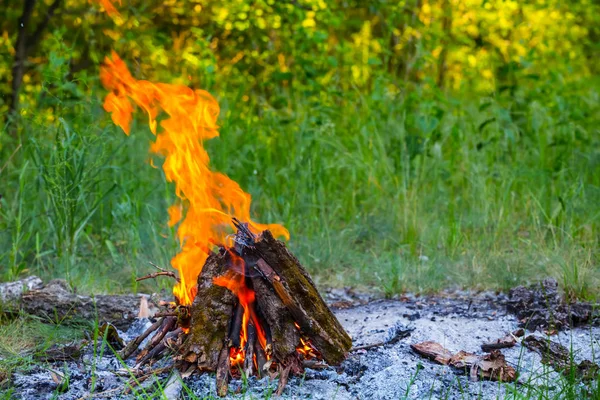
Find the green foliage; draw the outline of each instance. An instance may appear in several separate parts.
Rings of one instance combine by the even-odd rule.
[[[21,96],[20,129],[15,139],[1,134],[0,264],[5,280],[26,273],[65,277],[84,290],[138,290],[135,280],[149,260],[167,266],[178,245],[167,223],[167,205],[173,202],[173,190],[159,170],[149,166],[148,143],[151,138],[143,124],[134,125],[129,139],[115,129],[97,102],[104,94],[97,80],[98,65],[113,47],[129,64],[135,77],[206,88],[218,97],[221,108],[221,137],[207,143],[213,167],[228,174],[253,195],[256,221],[281,222],[292,232],[291,247],[324,285],[375,285],[389,296],[406,290],[433,291],[451,285],[504,288],[548,274],[559,277],[570,296],[594,298],[600,285],[598,269],[600,182],[600,99],[596,68],[599,6],[588,2],[528,1],[406,1],[402,2],[314,1],[124,1],[113,20],[89,2],[70,0],[53,18],[47,32],[30,58]],[[10,7],[1,23],[0,90],[7,95],[19,8]],[[33,19],[38,23],[47,5],[39,3]]]

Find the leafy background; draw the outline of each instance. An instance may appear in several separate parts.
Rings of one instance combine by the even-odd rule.
[[[129,139],[114,127],[100,105],[104,92],[98,80],[98,67],[112,48],[126,60],[136,78],[183,84],[213,92],[221,106],[221,137],[207,143],[213,167],[226,173],[253,195],[256,220],[282,223],[293,233],[289,244],[323,286],[356,285],[392,295],[408,290],[427,292],[453,286],[502,289],[549,275],[557,277],[572,297],[595,298],[599,289],[600,207],[600,106],[598,72],[600,5],[593,1],[526,0],[353,1],[197,0],[123,0],[110,18],[98,4],[81,0],[27,1],[21,4],[5,0],[0,2],[5,17],[0,23],[0,112],[4,117],[0,146],[0,264],[4,280],[35,272],[45,278],[64,277],[77,289],[90,292],[143,291],[134,279],[147,271],[149,260],[165,266],[178,249],[173,230],[167,226],[167,208],[174,200],[173,190],[161,174],[159,157],[151,161],[147,151],[152,136],[141,119]],[[12,84],[20,31],[28,37],[22,84],[16,92]],[[32,15],[23,30],[18,26],[26,3],[33,3]],[[11,105],[16,93],[18,106]]]

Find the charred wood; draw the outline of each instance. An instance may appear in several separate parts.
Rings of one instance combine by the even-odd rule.
[[[272,354],[276,361],[280,362],[289,355],[295,353],[300,340],[300,333],[294,324],[294,320],[287,308],[276,294],[272,292],[268,284],[261,278],[253,278],[252,280],[258,305],[259,314],[265,319],[266,332],[267,346],[266,351],[268,355],[272,347]]]
[[[230,378],[230,364],[229,351],[227,346],[222,346],[219,356],[217,365],[216,374],[216,382],[217,392],[218,396],[223,397],[227,395],[228,390],[228,386]]]
[[[247,342],[245,346],[245,356],[243,368],[244,373],[246,377],[254,375],[254,354],[256,345],[260,346],[257,340],[257,336],[256,329],[251,322],[248,326],[248,335]]]
[[[128,343],[118,354],[122,359],[126,359],[130,357],[138,348],[143,341],[153,332],[157,330],[162,325],[163,321],[162,319],[158,319],[157,321],[152,324],[149,328],[140,335],[133,340]]]

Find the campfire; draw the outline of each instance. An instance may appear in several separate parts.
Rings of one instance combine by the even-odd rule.
[[[340,364],[351,347],[351,339],[323,300],[307,272],[276,236],[290,237],[287,231],[281,224],[262,225],[250,220],[250,195],[244,192],[235,181],[209,168],[209,158],[202,142],[218,135],[217,125],[218,103],[209,93],[184,86],[149,82],[133,78],[123,61],[115,54],[107,58],[101,70],[101,81],[110,92],[105,99],[104,108],[111,113],[113,121],[129,134],[135,105],[147,112],[150,130],[158,137],[150,150],[164,156],[163,169],[168,180],[173,181],[180,201],[169,209],[170,226],[178,225],[177,231],[182,248],[171,262],[179,274],[164,270],[139,279],[161,276],[169,276],[176,279],[174,290],[175,301],[163,305],[167,308],[156,316],[160,318],[145,332],[126,346],[120,353],[124,359],[134,355],[143,341],[153,333],[152,338],[137,356],[137,368],[143,368],[166,356],[172,356],[183,377],[198,372],[216,372],[218,395],[226,395],[230,377],[257,376],[279,377],[277,393],[282,393],[289,375],[302,373],[305,367],[315,368]]]
[[[196,372],[216,372],[217,394],[226,395],[230,377],[268,376],[272,378],[280,377],[276,393],[281,395],[290,373],[301,375],[306,367],[317,368],[340,364],[351,347],[351,339],[318,293],[309,275],[281,241],[276,240],[268,229],[257,236],[249,230],[248,224],[233,219],[238,232],[231,237],[232,246],[223,246],[209,256],[198,279],[196,295],[192,305],[168,304],[169,311],[158,315],[161,319],[123,349],[120,355],[126,358],[132,355],[144,339],[154,333],[147,346],[138,354],[136,368],[141,368],[167,355],[173,355],[176,365],[184,377]]]

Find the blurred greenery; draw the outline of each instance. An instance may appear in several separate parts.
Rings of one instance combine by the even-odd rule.
[[[549,275],[557,277],[572,296],[595,298],[600,287],[600,81],[598,77],[600,4],[592,1],[527,0],[352,1],[198,0],[123,0],[109,17],[98,4],[81,0],[63,0],[38,41],[30,42],[17,113],[9,116],[12,74],[22,5],[0,0],[4,18],[0,23],[0,113],[6,116],[0,141],[0,264],[5,280],[32,273],[47,277],[65,277],[83,291],[140,291],[134,278],[147,270],[148,260],[166,266],[178,248],[166,211],[175,195],[147,151],[152,136],[141,119],[129,139],[113,126],[100,104],[104,93],[98,80],[98,66],[112,48],[127,61],[135,78],[183,84],[211,91],[221,103],[221,137],[207,143],[213,167],[227,174],[253,195],[256,221],[281,222],[291,231],[290,245],[321,285],[354,285],[374,287],[389,295],[408,290],[427,292],[455,285],[473,288],[505,288]],[[53,2],[38,0],[32,15],[30,33],[44,21]]]

